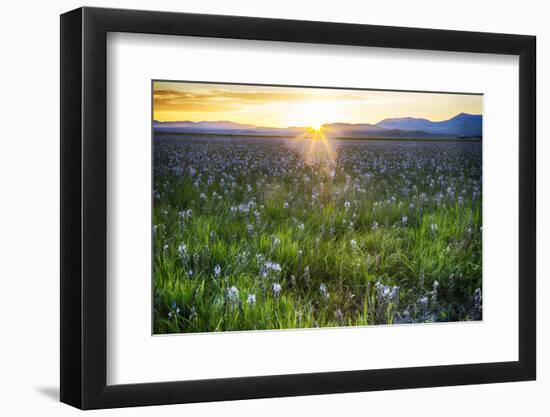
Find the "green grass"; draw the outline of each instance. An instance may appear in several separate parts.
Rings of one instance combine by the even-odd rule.
[[[481,316],[481,144],[475,143],[334,142],[330,156],[318,142],[308,156],[309,145],[296,146],[292,141],[277,139],[180,139],[164,136],[155,140],[154,183],[154,333],[166,333],[349,326],[437,321],[478,320]]]

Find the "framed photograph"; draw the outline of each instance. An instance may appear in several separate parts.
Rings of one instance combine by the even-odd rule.
[[[536,237],[535,152],[535,37],[527,36],[288,20],[92,8],[81,8],[61,15],[61,402],[86,409],[532,380],[536,377],[535,256]]]

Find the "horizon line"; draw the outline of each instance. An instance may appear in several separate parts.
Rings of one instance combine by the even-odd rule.
[[[364,122],[360,123],[342,122],[325,123],[320,126],[324,126],[337,124],[358,125],[363,125],[376,126],[384,121],[398,119],[403,119],[426,120],[433,123],[438,123],[448,121],[453,119],[460,115],[477,116],[483,117],[482,113],[479,114],[460,112],[455,115],[447,119],[436,121],[423,117],[414,117],[410,116],[394,117],[385,118],[375,123],[368,123]],[[280,127],[270,126],[265,126],[246,123],[235,122],[230,120],[203,120],[197,121],[187,120],[165,121],[157,120],[153,118],[153,123],[207,123],[226,122],[246,126],[246,125],[255,127],[253,128],[276,129],[307,128],[312,126],[302,126],[296,125]]]

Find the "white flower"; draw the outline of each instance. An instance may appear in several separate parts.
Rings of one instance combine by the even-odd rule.
[[[375,285],[375,286],[377,290],[378,299],[387,302],[397,299],[399,287],[395,286],[392,287],[388,285],[385,285],[379,282],[378,281]]]
[[[482,299],[482,295],[481,288],[476,288],[474,292],[474,301],[477,306],[481,306]]]
[[[281,285],[278,283],[273,283],[272,286],[272,291],[274,296],[277,297],[278,297],[281,291]]]
[[[184,220],[190,218],[192,215],[192,210],[190,209],[186,210],[183,210],[178,213],[180,217]]]
[[[375,220],[372,224],[371,230],[372,229],[374,231],[376,231],[378,228],[378,224]]]
[[[289,203],[285,201],[283,206],[284,206],[285,209],[288,209],[289,207]]]
[[[346,210],[346,211],[350,208],[350,204],[351,205],[349,201],[345,201],[344,206]]]
[[[239,291],[238,291],[237,287],[233,286],[226,290],[226,297],[228,301],[232,303],[236,303],[238,300]]]
[[[408,222],[408,218],[407,216],[403,216],[401,220],[401,221],[404,227],[405,226],[406,226]]]
[[[181,310],[180,309],[177,305],[175,301],[172,301],[171,308],[172,312],[171,310],[168,314],[169,319],[171,319],[175,317],[179,314]]]
[[[329,298],[329,294],[327,290],[327,286],[323,283],[322,283],[319,288],[320,293],[323,297],[327,299]]]
[[[216,264],[214,268],[214,273],[216,278],[218,278],[220,276],[221,272],[221,268],[219,264]]]
[[[249,294],[247,298],[247,303],[250,305],[254,305],[256,302],[256,296],[253,294]]]
[[[264,260],[263,256],[259,255],[257,255],[260,262],[260,273],[263,279],[264,278],[265,278],[272,273],[276,273],[281,272],[282,269],[280,264],[272,261],[268,260],[264,262]]]
[[[178,252],[180,257],[183,258],[187,255],[187,246],[183,243],[178,246]]]
[[[299,230],[302,231],[306,228],[305,227],[304,223],[300,223],[298,226]]]
[[[267,261],[266,264],[266,268],[274,271],[279,272],[281,271],[281,267],[279,263],[274,262],[270,261]]]
[[[430,228],[432,233],[436,233],[438,229],[438,225],[434,223],[432,224],[431,224]]]
[[[357,247],[357,241],[355,239],[351,239],[350,243],[353,250],[354,249]]]

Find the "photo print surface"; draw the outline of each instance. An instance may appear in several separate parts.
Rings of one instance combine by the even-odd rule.
[[[482,320],[482,94],[392,91],[168,81],[152,81],[153,201],[152,228],[153,266],[153,334],[270,330],[470,321]]]

